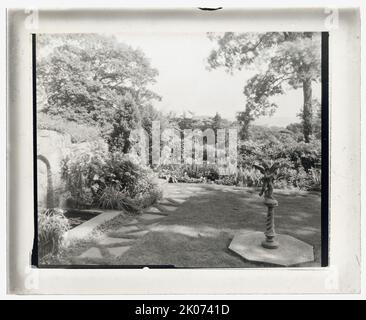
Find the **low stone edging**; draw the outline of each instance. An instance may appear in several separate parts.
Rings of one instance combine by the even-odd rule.
[[[68,246],[72,241],[76,241],[84,239],[94,230],[106,222],[111,220],[121,214],[121,211],[113,210],[108,210],[89,220],[70,230],[64,234],[63,238],[65,246]]]

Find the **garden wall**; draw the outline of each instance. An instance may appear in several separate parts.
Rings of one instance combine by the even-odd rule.
[[[62,168],[62,162],[67,156],[71,157],[81,153],[92,153],[96,144],[107,152],[108,148],[107,144],[103,141],[92,141],[77,143],[72,143],[70,134],[61,133],[51,130],[37,130],[37,162],[38,204],[39,207],[47,207],[47,189],[49,193],[48,202],[52,196],[54,203],[54,205],[60,207],[65,207],[65,201],[67,197],[67,190],[61,176]]]

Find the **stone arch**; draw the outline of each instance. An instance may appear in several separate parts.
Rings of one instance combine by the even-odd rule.
[[[53,182],[51,166],[49,161],[46,157],[42,155],[38,155],[37,158],[37,160],[39,160],[43,162],[46,166],[47,172],[47,187],[46,204],[47,208],[53,208],[55,207],[54,202],[54,193]]]

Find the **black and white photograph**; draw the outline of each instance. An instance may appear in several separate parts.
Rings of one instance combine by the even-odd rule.
[[[328,104],[322,71],[329,64],[324,50],[327,46],[328,34],[319,32],[202,32],[198,33],[49,33],[33,34],[33,75],[36,79],[34,91],[36,158],[36,234],[33,250],[33,262],[39,267],[96,267],[229,268],[314,267],[327,266],[327,193],[327,160],[323,157],[328,141],[328,132],[322,130],[327,123]]]
[[[9,299],[99,299],[128,300],[125,309],[119,306],[124,317],[137,319],[152,316],[167,318],[178,315],[229,317],[244,310],[239,300],[363,298],[365,255],[360,255],[365,239],[362,227],[365,221],[361,211],[364,196],[363,139],[365,135],[362,84],[365,80],[362,45],[366,34],[361,32],[365,6],[349,4],[330,7],[311,1],[293,4],[254,5],[222,4],[215,6],[187,1],[180,5],[124,2],[117,8],[107,1],[101,6],[87,6],[66,0],[59,8],[23,5],[0,11],[4,29],[2,57],[7,61],[3,71],[4,115],[0,116],[4,129],[4,177],[0,191],[5,214],[0,217],[0,296]],[[104,315],[106,308],[95,307],[90,309]]]

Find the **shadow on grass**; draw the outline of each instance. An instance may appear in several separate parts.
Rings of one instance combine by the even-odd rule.
[[[195,190],[185,202],[180,205],[157,225],[151,228],[149,233],[121,257],[115,263],[129,265],[157,265],[161,264],[172,265],[176,267],[209,267],[216,268],[239,267],[263,267],[267,265],[247,261],[229,250],[228,247],[235,233],[243,230],[264,231],[266,208],[262,203],[262,199],[256,194],[245,189],[241,191],[232,187],[204,185],[174,184],[166,186],[167,191],[179,192],[184,195],[185,190]],[[314,246],[315,261],[297,266],[320,266],[320,246],[321,242],[320,227],[320,194],[307,194],[302,192],[298,195],[291,190],[291,194],[280,192],[274,195],[280,204],[276,209],[276,232],[291,235]]]

